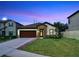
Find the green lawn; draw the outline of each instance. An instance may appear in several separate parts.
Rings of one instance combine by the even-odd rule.
[[[61,56],[61,57],[64,56],[71,56],[69,57],[73,56],[71,57],[78,56],[79,56],[79,40],[70,39],[66,38],[61,38],[63,39],[54,39],[56,40],[52,39],[39,39],[30,44],[27,44],[29,45],[22,48],[20,49],[27,51],[35,53],[44,55],[49,56],[58,56],[56,57]]]

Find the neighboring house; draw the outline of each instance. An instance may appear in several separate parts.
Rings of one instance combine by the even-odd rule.
[[[64,34],[64,36],[70,38],[74,38],[79,39],[79,11],[76,11],[76,12],[69,16],[68,19],[68,29]]]
[[[36,23],[28,25],[25,26],[19,23],[12,20],[4,20],[6,21],[2,20],[0,22],[0,35],[3,36],[12,36],[25,37],[29,38],[36,37],[45,37],[47,35],[56,35],[56,30],[55,32],[56,27],[55,27],[51,24],[47,22],[41,23]]]
[[[19,23],[12,20],[8,20],[10,19],[6,20],[0,20],[0,36],[17,36],[17,27],[19,26],[23,26],[23,25]]]

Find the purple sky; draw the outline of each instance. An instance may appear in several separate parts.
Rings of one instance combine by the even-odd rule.
[[[36,22],[46,22],[44,21],[52,23],[57,22],[58,22],[58,21],[63,23],[67,23],[68,21],[67,17],[69,16],[76,11],[79,10],[79,2],[64,2],[66,1],[62,2],[52,2],[54,1],[50,2],[34,2],[36,1],[29,2],[25,1],[27,2],[0,2],[0,19],[4,17],[6,17],[10,19],[12,19],[25,25],[26,24],[28,24]]]

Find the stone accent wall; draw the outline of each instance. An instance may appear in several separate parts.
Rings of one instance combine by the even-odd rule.
[[[41,26],[38,26],[39,33],[38,34],[38,38],[40,35],[40,29],[41,29],[45,30],[43,31],[43,35],[45,38],[47,31],[47,26],[43,25],[39,25]]]

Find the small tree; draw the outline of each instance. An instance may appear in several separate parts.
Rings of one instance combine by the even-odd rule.
[[[57,34],[58,32],[57,36],[61,37],[62,35],[61,31],[62,32],[66,30],[67,28],[68,30],[68,26],[69,25],[65,24],[58,22],[54,22],[54,26],[56,27]]]

